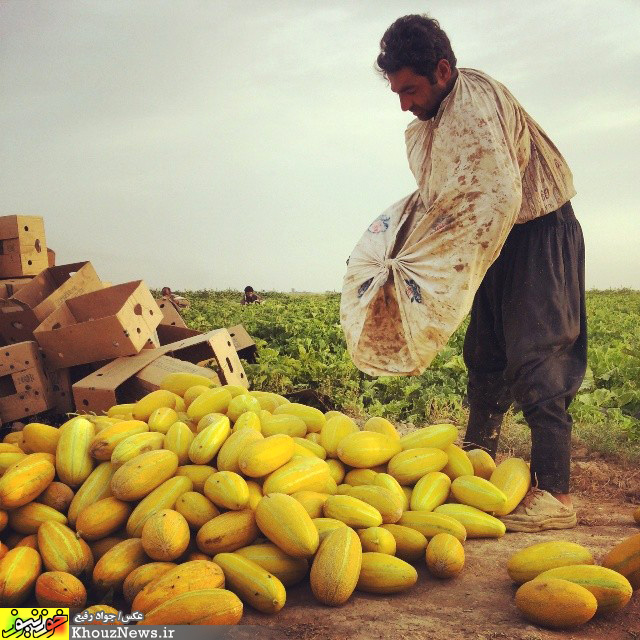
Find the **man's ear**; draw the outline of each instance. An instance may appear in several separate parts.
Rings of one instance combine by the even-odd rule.
[[[446,85],[450,79],[452,74],[451,67],[447,59],[440,59],[437,65],[436,70],[436,79],[438,82],[438,84]]]

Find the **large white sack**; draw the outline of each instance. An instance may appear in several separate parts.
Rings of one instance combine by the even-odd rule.
[[[341,322],[350,356],[359,369],[370,375],[418,375],[428,366],[469,312],[475,293],[488,267],[499,251],[489,257],[483,244],[469,244],[469,233],[477,233],[487,221],[429,216],[417,191],[389,208],[370,225],[350,256],[344,281],[341,302]]]

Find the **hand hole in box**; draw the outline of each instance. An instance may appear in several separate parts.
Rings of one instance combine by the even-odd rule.
[[[244,378],[244,373],[240,373],[240,377],[243,378]]]
[[[233,367],[229,358],[227,356],[226,360],[228,367],[231,373],[233,373]]]
[[[11,324],[11,326],[19,330],[23,329],[23,325],[22,323],[17,321],[13,321]]]
[[[31,388],[31,386],[30,385],[26,385],[25,388],[26,390],[30,390]]]
[[[127,337],[128,339],[129,335],[130,335],[128,330],[124,330],[123,332],[126,338]]]
[[[96,376],[99,377],[103,376],[105,374],[99,373],[97,373]]]
[[[227,343],[230,348],[231,346],[231,342],[228,341]]]
[[[161,309],[164,308],[165,304],[164,303],[160,303],[162,304],[159,304],[159,306]]]
[[[29,227],[28,226],[24,226],[24,231],[29,231]]]
[[[82,403],[84,406],[88,406],[89,404],[88,400],[84,399],[83,398]]]
[[[30,363],[31,362],[27,360],[26,362],[25,360],[25,365],[29,365]]]
[[[5,356],[9,357],[10,356],[10,352],[5,352]]]
[[[28,260],[27,263],[30,267],[33,263],[32,260]]]
[[[173,322],[172,321],[171,326],[175,326],[175,322]]]
[[[56,330],[62,328],[62,325],[60,323],[56,323],[52,326],[52,330]]]
[[[37,396],[39,395],[39,391],[38,390],[34,390],[34,395]]]
[[[141,328],[137,327],[136,330],[138,334],[141,334],[142,333]]]
[[[14,369],[15,367],[15,365],[14,364],[10,364],[9,367],[10,369]]]
[[[143,309],[142,311],[142,307],[140,303],[137,303],[134,307],[134,313],[137,315],[142,315]]]
[[[42,249],[41,246],[40,240],[38,239],[36,239],[34,246],[37,252],[40,253]]]

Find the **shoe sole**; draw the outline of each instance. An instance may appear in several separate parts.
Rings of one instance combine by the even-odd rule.
[[[575,527],[577,523],[577,518],[575,514],[571,516],[567,516],[556,518],[550,518],[536,522],[534,521],[511,521],[502,519],[508,532],[537,532],[547,530],[569,529]]]

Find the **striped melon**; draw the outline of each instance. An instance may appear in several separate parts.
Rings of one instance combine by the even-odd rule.
[[[115,472],[115,468],[110,462],[103,462],[96,467],[78,489],[69,507],[67,515],[70,525],[75,526],[76,520],[78,515],[85,507],[111,495],[111,487],[110,485],[112,477]]]
[[[61,571],[50,571],[41,574],[36,581],[35,586],[35,594],[39,607],[50,607],[81,608],[85,606],[87,597],[87,593],[84,585],[78,578],[69,573]]]
[[[275,493],[268,493],[261,499],[256,508],[255,517],[257,525],[264,535],[286,553],[293,557],[311,557],[316,551],[319,544],[318,532],[309,515],[302,505],[290,495]]]
[[[232,592],[224,589],[202,589],[179,594],[161,603],[145,614],[145,619],[137,624],[152,625],[231,625],[236,624],[241,620],[243,609],[242,601]]]
[[[383,434],[393,439],[400,440],[401,437],[394,425],[388,420],[381,417],[370,417],[365,423],[362,430],[371,431]]]
[[[203,526],[207,522],[220,514],[219,510],[206,496],[194,491],[187,491],[178,498],[175,504],[175,510],[182,514],[191,528],[196,530]]]
[[[178,565],[174,563],[170,562],[150,562],[135,569],[127,576],[123,584],[123,594],[127,602],[131,604],[138,593],[148,584],[156,580]]]
[[[359,537],[350,527],[338,527],[325,538],[316,554],[311,568],[310,581],[312,591],[317,600],[326,605],[336,606],[344,604],[354,591],[359,578],[362,561],[362,549]]]
[[[373,506],[357,498],[347,495],[333,495],[328,498],[324,505],[323,510],[325,517],[337,519],[354,528],[362,528],[379,526],[384,522],[381,513]]]
[[[381,527],[390,532],[394,537],[396,544],[396,556],[408,562],[416,562],[424,557],[428,542],[426,537],[418,531],[407,526],[396,524],[388,524]]]
[[[111,480],[111,490],[114,496],[120,500],[131,501],[138,500],[146,496],[165,481],[174,475],[178,467],[178,457],[173,451],[159,450],[144,453],[130,460],[117,469]]]
[[[358,431],[345,436],[338,444],[336,453],[339,459],[345,464],[357,468],[368,468],[387,463],[391,458],[402,450],[399,440],[381,433],[370,431]]]
[[[198,548],[201,552],[212,556],[221,552],[230,552],[253,543],[260,533],[256,525],[256,517],[251,509],[226,512],[210,520],[199,529],[196,538]]]
[[[184,516],[172,509],[162,509],[147,518],[142,529],[141,539],[143,548],[149,557],[156,561],[170,562],[180,557],[187,548],[190,540],[190,533],[189,526]]]
[[[216,589],[224,587],[224,574],[219,565],[207,560],[196,560],[187,562],[177,566],[164,573],[159,577],[149,583],[140,590],[134,598],[131,606],[132,610],[139,611],[146,615],[150,611],[164,602],[175,596],[194,591]],[[170,624],[176,624],[175,620]]]
[[[415,430],[399,439],[404,450],[419,448],[436,448],[444,450],[456,440],[458,436],[458,430],[453,424],[436,424]]]
[[[557,629],[567,629],[579,626],[590,620],[596,612],[597,606],[596,598],[584,587],[562,579],[552,578],[538,578],[522,585],[516,592],[515,601],[517,607],[526,619],[537,625]]]
[[[278,578],[247,557],[233,553],[219,553],[214,556],[213,561],[221,567],[224,573],[226,584],[245,601],[260,612],[270,614],[278,612],[284,605],[286,601],[286,591],[284,586]]]
[[[526,462],[520,458],[508,458],[499,464],[491,475],[490,482],[500,489],[505,495],[507,499],[506,504],[494,512],[496,516],[502,516],[511,513],[521,501],[527,493],[531,485],[530,471]]]
[[[12,509],[26,504],[32,501],[48,487],[55,475],[55,466],[48,460],[38,457],[41,454],[31,454],[20,460],[9,468],[0,479],[0,509]]]
[[[429,542],[426,551],[426,562],[429,572],[436,577],[441,578],[450,578],[454,577],[460,573],[464,566],[465,558],[464,549],[461,542],[455,537],[447,533],[439,533],[432,538]]]
[[[401,592],[413,586],[417,580],[417,571],[413,566],[397,557],[386,554],[374,552],[364,552],[362,556],[361,568],[356,587],[358,590],[373,593],[385,594]]]
[[[491,475],[496,468],[496,464],[494,460],[488,452],[482,449],[472,449],[467,451],[467,455],[472,464],[474,471],[474,475],[481,477],[487,480],[490,480]]]
[[[497,487],[489,481],[474,475],[463,475],[455,478],[451,485],[451,492],[455,498],[459,503],[471,506],[486,512],[493,513],[503,508],[507,500],[506,495]]]
[[[309,570],[308,561],[304,558],[294,558],[288,555],[273,543],[260,543],[246,546],[236,550],[235,554],[245,557],[254,562],[270,573],[277,577],[285,587],[298,583],[305,578]]]
[[[615,571],[602,566],[584,564],[550,569],[540,574],[535,580],[550,578],[560,578],[579,585],[590,591],[595,597],[597,601],[597,610],[598,614],[617,612],[627,605],[632,595],[632,588],[628,580],[623,576]]]
[[[451,479],[445,474],[439,471],[435,471],[427,474],[418,480],[412,492],[411,496],[410,509],[413,511],[432,511],[446,501],[449,495],[451,484]]]
[[[130,572],[138,567],[150,561],[142,545],[142,541],[137,537],[120,542],[107,551],[97,562],[93,571],[93,581],[97,588],[106,591],[110,589],[120,590],[124,581]]]
[[[431,538],[440,533],[449,533],[463,543],[466,539],[467,535],[466,530],[462,523],[458,520],[449,515],[443,513],[424,511],[405,511],[397,524],[405,526],[414,529],[422,534],[427,538]]]
[[[129,537],[140,537],[142,533],[142,528],[147,518],[159,511],[163,509],[173,509],[178,499],[185,493],[193,489],[193,484],[190,478],[183,476],[176,476],[167,480],[151,492],[142,500],[137,505],[127,520],[126,530]]]
[[[24,546],[9,550],[0,561],[0,606],[5,607],[10,607],[22,604],[29,596],[41,571],[41,556],[35,549]]]
[[[461,504],[444,504],[433,510],[437,513],[450,516],[456,519],[464,526],[468,538],[500,537],[506,533],[506,527],[502,521],[480,510],[470,506]]]
[[[640,571],[640,532],[625,539],[608,552],[602,560],[602,565],[619,573],[628,578],[633,573]]]
[[[448,461],[448,456],[443,450],[436,448],[412,448],[401,452],[395,455],[388,463],[388,473],[394,477],[402,485],[414,485],[417,481],[428,473],[435,471],[439,471],[445,467]]]
[[[549,569],[579,564],[594,564],[594,560],[590,551],[581,545],[563,540],[551,540],[526,547],[518,551],[511,556],[507,564],[507,570],[512,580],[520,584],[533,579],[543,572]]]

